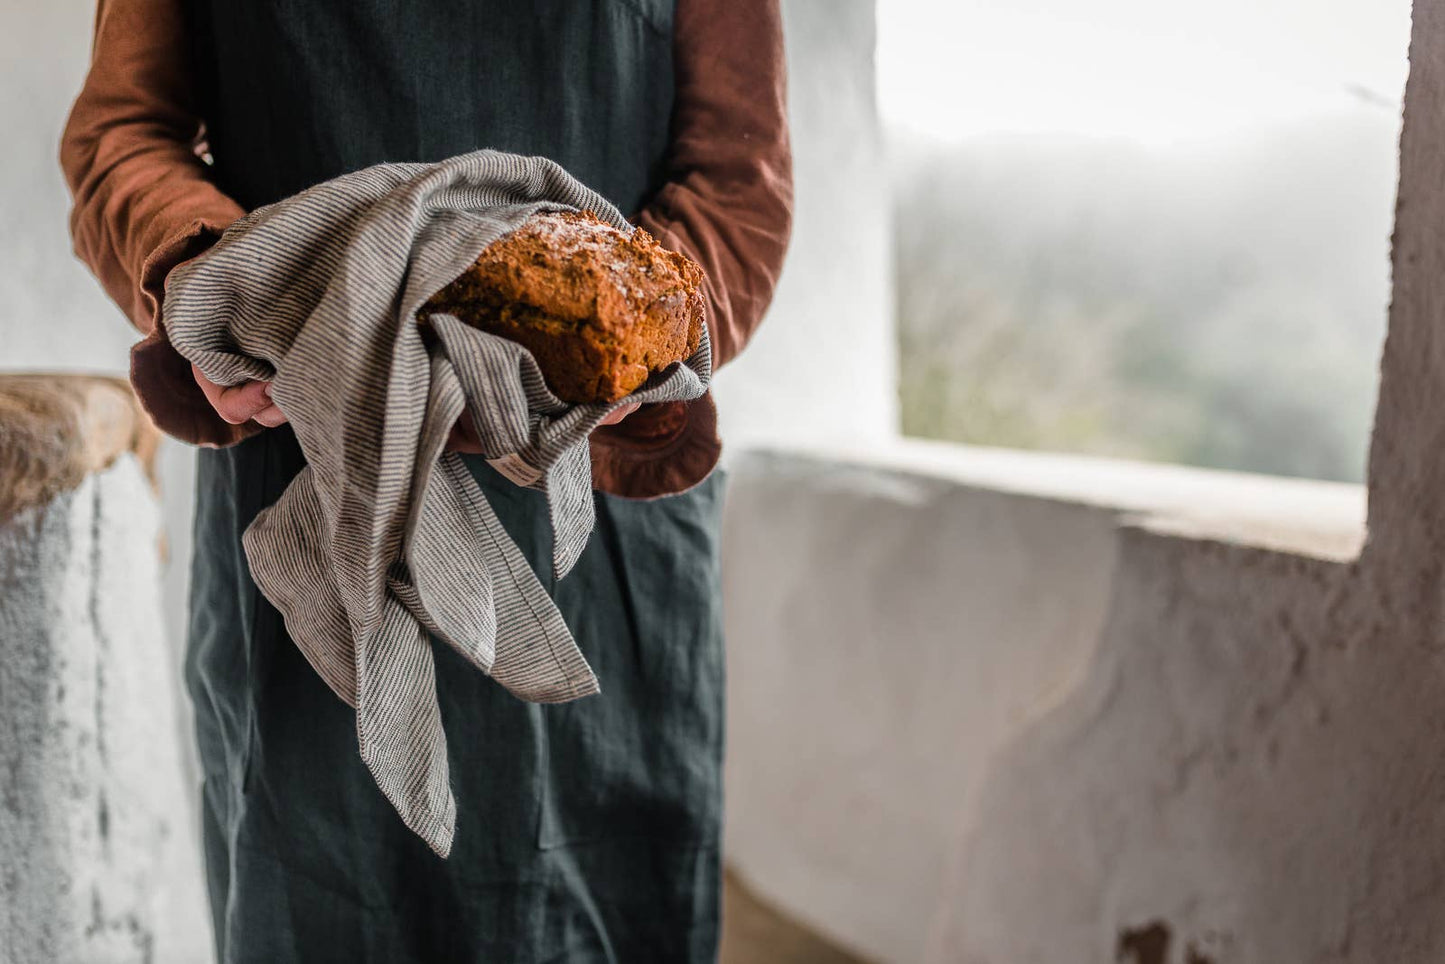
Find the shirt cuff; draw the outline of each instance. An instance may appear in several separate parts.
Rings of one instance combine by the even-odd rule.
[[[160,430],[185,442],[212,447],[232,445],[262,429],[256,422],[233,426],[218,415],[196,382],[189,363],[170,343],[166,334],[163,314],[164,288],[169,272],[178,265],[206,251],[219,237],[226,225],[206,219],[196,219],[166,238],[144,261],[139,284],[142,296],[149,302],[155,322],[149,334],[132,348],[130,358],[130,381],[142,406]]]
[[[684,492],[705,480],[719,462],[722,446],[717,431],[716,405],[710,392],[695,400],[646,405],[616,425],[599,427],[591,436],[591,456],[594,488],[610,494],[633,499],[652,499]]]

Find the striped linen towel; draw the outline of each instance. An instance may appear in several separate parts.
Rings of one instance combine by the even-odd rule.
[[[516,696],[533,702],[563,702],[598,692],[598,683],[554,605],[457,454],[442,451],[450,429],[464,409],[471,413],[486,457],[510,478],[546,493],[554,535],[553,568],[560,579],[584,549],[594,522],[587,436],[606,414],[623,403],[694,399],[706,392],[712,368],[706,332],[699,352],[615,404],[569,405],[550,394],[530,353],[513,342],[471,328],[450,315],[432,316],[436,338],[425,342],[415,316],[420,305],[457,276],[490,244],[541,211],[588,209],[623,231],[632,229],[615,207],[549,160],[486,150],[431,164],[382,164],[326,182],[240,219],[206,254],[176,269],[169,280],[162,316],[173,347],[219,384],[270,378],[273,399],[288,417],[309,463],[274,504],[261,512],[242,536],[253,579],[284,617],[288,632],[329,687],[356,710],[360,755],[405,823],[444,858],[449,852],[456,823],[429,634],[447,643]]]

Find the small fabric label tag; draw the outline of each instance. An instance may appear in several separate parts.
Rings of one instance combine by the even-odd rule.
[[[529,486],[541,478],[544,474],[526,462],[514,453],[510,453],[494,459],[488,459],[488,464],[514,483],[520,486]]]

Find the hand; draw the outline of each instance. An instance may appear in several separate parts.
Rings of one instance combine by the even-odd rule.
[[[211,381],[193,364],[193,376],[207,399],[220,417],[228,423],[238,425],[253,420],[265,427],[275,427],[288,422],[287,418],[270,398],[270,381],[249,381],[233,386],[224,386]]]
[[[469,454],[482,454],[481,446],[469,413],[464,411],[453,427],[446,445],[446,450]],[[639,408],[639,403],[630,403],[619,408],[608,414],[599,424],[604,425],[617,424]]]

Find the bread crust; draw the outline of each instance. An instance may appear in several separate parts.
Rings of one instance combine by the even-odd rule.
[[[628,235],[586,212],[543,212],[486,248],[472,266],[424,305],[423,316],[446,311],[468,324],[519,343],[533,354],[553,394],[570,403],[613,403],[637,389],[653,374],[692,355],[699,346],[704,318],[701,268],[687,257],[666,249],[640,227]]]

